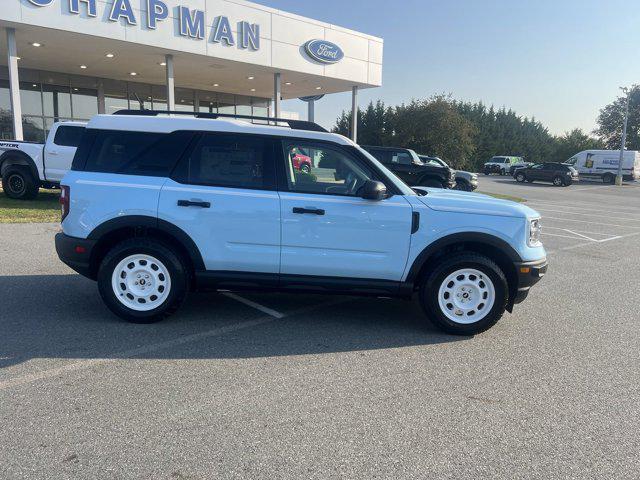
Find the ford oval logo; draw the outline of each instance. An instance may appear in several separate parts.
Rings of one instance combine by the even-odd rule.
[[[339,46],[329,41],[316,39],[308,41],[304,46],[306,53],[314,60],[326,64],[333,64],[338,62],[344,58],[344,53]]]

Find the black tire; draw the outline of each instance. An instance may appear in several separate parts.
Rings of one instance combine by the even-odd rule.
[[[517,173],[516,172],[515,178],[517,182],[521,183],[525,182],[526,178],[525,174],[521,172]]]
[[[440,181],[435,179],[428,178],[426,179],[421,180],[420,185],[421,186],[431,188],[445,188],[445,186]]]
[[[21,165],[14,165],[7,168],[2,177],[2,187],[6,196],[13,199],[26,200],[30,200],[36,198],[39,190],[39,184],[38,180],[34,178],[29,168]]]
[[[615,184],[615,176],[614,176],[611,174],[607,173],[601,178],[603,178],[603,182],[607,184]]]
[[[420,303],[427,317],[440,329],[448,333],[456,335],[473,335],[484,331],[494,326],[504,313],[508,300],[508,284],[504,273],[497,264],[485,256],[470,252],[463,252],[443,259],[433,269],[424,280],[420,287]],[[494,304],[485,316],[473,323],[465,324],[454,322],[445,315],[440,307],[438,299],[440,287],[449,275],[461,269],[470,268],[479,271],[489,278],[493,284],[495,295]]]
[[[128,322],[145,324],[158,322],[173,314],[183,302],[189,289],[190,275],[189,267],[181,256],[175,253],[173,249],[162,242],[155,239],[138,237],[125,240],[114,247],[107,253],[100,265],[98,275],[98,286],[101,297],[109,309],[115,314]],[[114,270],[122,260],[129,256],[141,254],[148,255],[160,261],[167,269],[170,282],[170,290],[165,300],[156,308],[146,311],[138,311],[128,307],[119,300],[112,286],[112,275]]]
[[[506,174],[506,173],[505,169],[501,169],[499,173],[501,177],[502,176],[505,176]]]
[[[557,187],[560,187],[565,186],[565,181],[562,177],[558,175],[559,176],[555,176],[553,180],[553,185]]]
[[[463,180],[456,180],[456,184],[454,188],[454,190],[465,191],[469,192],[473,190],[471,186],[467,181]]]
[[[489,169],[484,169],[483,174],[488,176],[491,173]]]

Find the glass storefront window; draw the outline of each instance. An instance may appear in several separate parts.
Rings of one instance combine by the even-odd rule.
[[[0,80],[0,139],[4,140],[13,138],[13,127],[11,111],[9,84],[7,80]]]
[[[42,87],[43,93],[42,99],[43,97],[44,116],[56,118],[67,118],[71,117],[71,101],[70,88],[69,86],[53,85],[44,84]]]
[[[129,101],[130,109],[141,110],[146,109],[150,110],[152,105],[151,86],[149,85],[134,83],[129,83]]]
[[[98,113],[97,90],[77,87],[72,87],[72,94],[73,118],[78,119],[89,119]]]
[[[194,112],[194,91],[190,89],[175,88],[175,111],[185,111]]]
[[[20,96],[23,115],[36,115],[41,116],[43,115],[42,104],[42,99],[41,84],[33,82],[20,82]]]
[[[253,107],[253,115],[255,116],[268,117],[268,109],[269,103],[267,100],[257,99],[252,99]]]
[[[152,85],[152,104],[154,110],[162,110],[167,111],[167,107],[166,90],[167,92],[166,86],[162,86]]]
[[[245,115],[250,116],[252,115],[251,102],[251,98],[246,96],[237,95],[235,96],[236,110],[236,114],[241,115]]]
[[[218,96],[218,113],[225,114],[235,114],[235,99],[233,94],[229,94],[219,93]]]
[[[105,113],[112,114],[116,111],[129,108],[129,104],[127,96],[127,82],[110,80],[104,80],[105,100]]]
[[[98,82],[95,78],[80,76],[71,76],[72,107],[73,119],[89,119],[98,113]]]
[[[146,84],[48,72],[25,69],[20,69],[20,95],[23,112],[24,140],[43,142],[54,121],[59,120],[88,120],[98,112],[98,83],[104,85],[106,113],[110,114],[123,109],[138,109],[141,101],[145,109],[166,110],[166,86]],[[193,112],[197,104],[199,112],[263,116],[268,116],[269,100],[267,99],[208,91],[196,91],[184,88],[176,88],[176,110],[180,111]],[[7,68],[0,66],[0,139],[14,139]]]
[[[23,130],[24,140],[27,141],[40,142],[44,144],[45,138],[44,122],[42,116],[33,117],[27,116],[23,116],[22,119]]]

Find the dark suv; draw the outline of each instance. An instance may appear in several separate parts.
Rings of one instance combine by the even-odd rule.
[[[521,183],[526,181],[531,183],[537,181],[551,182],[556,186],[568,186],[579,179],[578,172],[572,166],[559,163],[548,162],[548,163],[537,164],[527,167],[516,169],[514,173],[514,178]]]
[[[416,152],[410,149],[391,147],[367,146],[361,146],[367,151],[388,168],[407,184],[411,186],[420,186],[438,188],[448,188],[450,189],[455,187],[455,170],[448,167],[423,163]]]

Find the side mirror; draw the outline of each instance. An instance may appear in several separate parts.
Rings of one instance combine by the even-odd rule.
[[[381,182],[372,180],[368,180],[361,188],[360,195],[363,199],[379,201],[385,198],[387,194],[387,190],[385,185]]]

